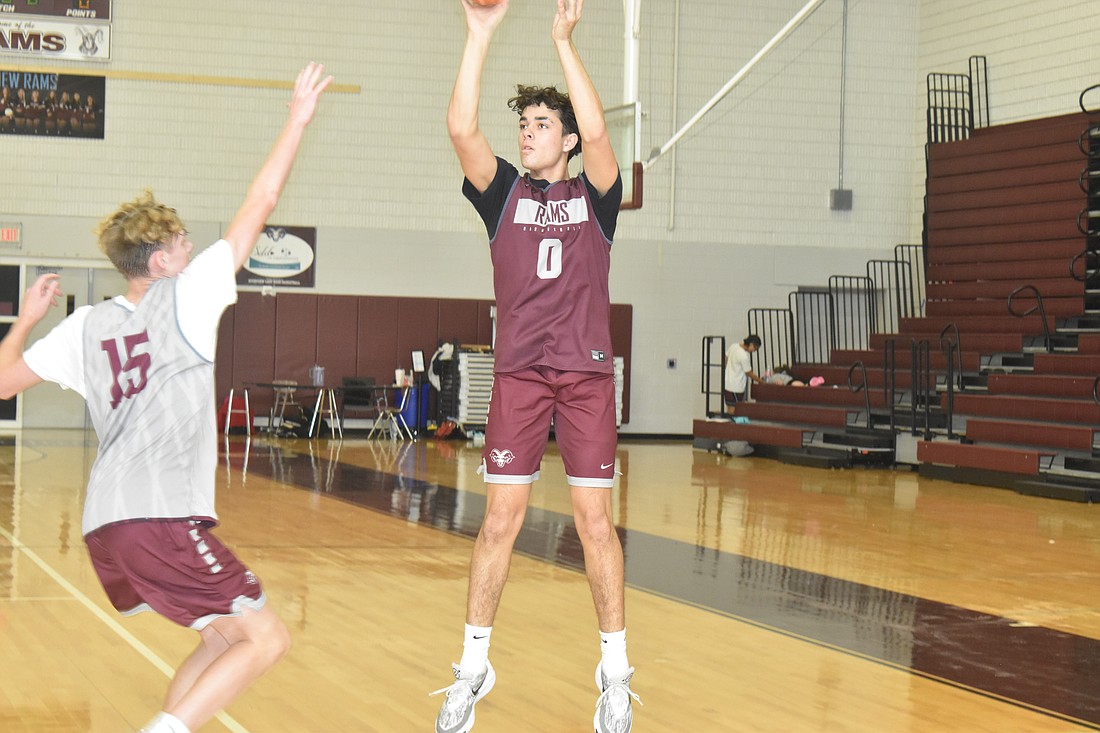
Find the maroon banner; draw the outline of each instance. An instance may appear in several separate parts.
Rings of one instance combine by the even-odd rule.
[[[0,15],[14,14],[46,16],[86,20],[111,21],[111,0],[0,0]]]

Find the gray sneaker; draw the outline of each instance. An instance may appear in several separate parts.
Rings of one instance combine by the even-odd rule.
[[[449,686],[430,693],[432,695],[446,693],[446,698],[438,715],[435,728],[436,733],[469,733],[472,729],[475,721],[474,706],[481,699],[494,687],[496,678],[495,672],[491,664],[487,662],[486,672],[476,676],[464,676],[458,665],[452,665],[453,671],[456,681]]]
[[[602,673],[602,661],[596,668],[595,678],[597,686],[601,693],[596,704],[596,710],[593,723],[595,733],[630,733],[632,726],[632,699],[642,704],[638,695],[631,690],[629,686],[635,668],[630,668],[624,677],[616,679],[609,679]]]

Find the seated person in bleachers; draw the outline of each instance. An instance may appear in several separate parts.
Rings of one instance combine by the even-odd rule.
[[[789,373],[790,368],[787,364],[778,366],[773,372],[768,372],[765,377],[765,382],[769,384],[774,384],[782,386],[790,386],[799,387],[806,386],[806,383],[794,377]]]

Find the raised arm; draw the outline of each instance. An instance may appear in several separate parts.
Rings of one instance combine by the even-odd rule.
[[[19,317],[0,342],[0,399],[8,399],[43,380],[27,366],[22,357],[26,344],[26,339],[32,330],[45,316],[50,308],[59,305],[58,298],[61,294],[57,273],[41,275],[37,280],[25,293]]]
[[[324,66],[312,62],[299,72],[289,105],[289,112],[285,125],[262,166],[253,180],[243,202],[226,230],[224,237],[231,245],[237,270],[243,265],[256,242],[260,232],[277,203],[295,160],[306,127],[312,119],[320,96],[332,81],[332,76],[324,77]]]
[[[479,125],[478,111],[480,99],[481,76],[492,36],[507,11],[508,0],[492,6],[475,5],[469,0],[461,0],[465,10],[467,23],[467,39],[447,112],[447,127],[454,148],[465,176],[479,192],[484,192],[495,176],[497,167],[495,156]]]
[[[607,192],[615,182],[619,174],[618,164],[608,135],[601,101],[572,40],[572,32],[582,16],[583,0],[557,0],[557,12],[553,23],[552,36],[564,74],[570,98],[576,117],[582,144],[581,150],[584,172],[596,190],[602,194]]]

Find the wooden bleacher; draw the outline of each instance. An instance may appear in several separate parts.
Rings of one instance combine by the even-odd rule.
[[[792,372],[801,379],[822,375],[830,387],[800,388],[756,385],[752,402],[738,407],[738,415],[750,419],[746,425],[713,420],[696,421],[696,437],[748,441],[759,454],[787,460],[831,447],[853,457],[855,441],[837,440],[839,431],[867,435],[890,423],[901,440],[916,430],[902,418],[906,398],[913,402],[910,343],[928,341],[931,370],[938,385],[935,431],[915,437],[915,461],[922,473],[959,481],[1006,487],[1031,494],[1100,502],[1100,407],[1093,398],[1100,370],[1100,315],[1095,296],[1100,275],[1093,270],[1088,283],[1071,273],[1071,262],[1087,249],[1100,249],[1100,234],[1082,230],[1078,221],[1083,209],[1093,208],[1082,185],[1089,160],[1079,141],[1094,121],[1084,113],[975,130],[969,140],[930,145],[927,190],[926,302],[924,315],[899,319],[896,334],[871,334],[867,348],[832,350],[828,364],[795,364]],[[947,357],[940,347],[945,328],[958,343],[955,368],[961,363],[963,390],[952,394],[949,416],[946,387]],[[1037,311],[1020,318],[1008,310],[1009,295],[1027,285],[1041,292],[1047,330]],[[887,405],[884,349],[891,340],[897,345],[893,386],[904,395]],[[866,367],[866,393],[848,390],[849,369],[858,361]],[[1017,314],[1032,310],[1037,300],[1025,290],[1013,308]],[[1092,156],[1100,162],[1099,141]]]

